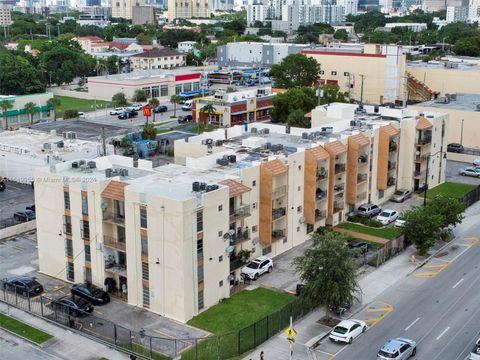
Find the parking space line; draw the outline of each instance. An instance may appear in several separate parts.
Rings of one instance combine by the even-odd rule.
[[[447,327],[436,339],[437,340],[439,340],[450,328],[451,327]]]
[[[319,350],[314,350],[316,351],[324,354],[329,355],[333,358],[336,354],[332,354],[325,351]]]
[[[463,278],[460,280],[454,285],[453,286],[452,288],[454,289],[460,284],[464,281],[464,278]]]
[[[394,308],[391,304],[381,301],[377,301],[377,302],[382,304],[386,307],[381,309],[383,309],[384,313],[379,316],[375,318],[364,320],[370,327],[373,327],[383,320],[386,316],[394,310]],[[367,313],[371,310],[375,310],[370,312],[377,312],[375,311],[376,309],[374,308],[371,308],[367,309]]]
[[[59,291],[63,289],[67,286],[66,284],[62,284],[58,286],[56,286],[51,290],[54,291]]]
[[[417,318],[417,319],[413,321],[410,325],[405,328],[405,331],[408,331],[415,323],[419,321],[420,318]]]

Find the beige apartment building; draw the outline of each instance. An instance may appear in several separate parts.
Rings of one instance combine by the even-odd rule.
[[[211,18],[212,8],[211,2],[207,0],[168,0],[168,17],[169,23],[176,19],[204,18]]]
[[[37,211],[39,262],[40,272],[72,282],[90,281],[99,286],[113,281],[116,286],[115,296],[135,306],[184,322],[235,292],[244,263],[240,250],[250,250],[252,258],[262,255],[274,257],[307,240],[315,229],[344,221],[349,213],[365,202],[384,203],[397,188],[413,188],[418,162],[420,174],[428,152],[443,148],[449,119],[443,114],[370,107],[361,109],[349,104],[332,104],[317,108],[312,114],[313,129],[290,128],[288,133],[284,126],[266,123],[254,123],[230,127],[175,141],[175,163],[153,168],[150,162],[117,156],[100,157],[92,161],[69,161],[36,171],[35,191]],[[430,188],[443,181],[445,166],[441,159],[431,158],[432,178],[428,178]]]
[[[112,17],[122,18],[131,20],[133,17],[133,7],[145,6],[145,0],[114,0],[111,2],[112,10]]]
[[[12,24],[11,15],[11,10],[8,6],[4,5],[0,5],[0,26],[9,26]]]
[[[133,55],[130,58],[131,67],[133,71],[143,70],[164,69],[171,69],[179,67],[186,66],[186,55],[170,49],[154,49],[149,51]]]

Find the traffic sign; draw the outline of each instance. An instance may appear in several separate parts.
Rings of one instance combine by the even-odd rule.
[[[285,332],[287,336],[287,338],[289,338],[293,339],[297,334],[297,333],[294,328],[290,326],[291,327],[288,327],[285,331]]]
[[[290,344],[294,344],[295,343],[295,339],[293,338],[288,337],[287,340],[289,343]]]

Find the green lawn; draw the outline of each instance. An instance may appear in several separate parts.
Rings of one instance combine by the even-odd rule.
[[[238,330],[250,325],[272,313],[294,300],[292,295],[264,288],[258,288],[251,291],[244,290],[216,305],[190,320],[187,324],[204,329],[217,335],[227,333]]]
[[[427,198],[431,199],[438,195],[443,195],[449,197],[459,198],[462,197],[476,187],[475,185],[465,184],[459,183],[445,182],[427,191]]]
[[[38,344],[41,344],[54,337],[49,334],[37,329],[17,320],[3,314],[0,314],[0,327],[10,331],[30,340]]]
[[[337,227],[353,231],[383,238],[391,240],[401,235],[401,230],[397,228],[392,227],[384,228],[377,228],[367,227],[359,224],[349,223],[344,223],[337,225]]]
[[[171,358],[163,355],[154,351],[150,352],[150,349],[144,347],[140,345],[133,343],[131,344],[120,344],[119,346],[125,349],[130,350],[136,354],[148,357],[149,359],[160,360],[171,360]]]
[[[60,96],[56,96],[54,97],[60,99],[61,103],[60,105],[56,110],[57,116],[62,117],[63,112],[68,109],[76,109],[80,112],[89,112],[94,111],[96,105],[97,110],[107,107],[113,107],[112,103],[107,101],[97,100],[82,99],[70,97]]]

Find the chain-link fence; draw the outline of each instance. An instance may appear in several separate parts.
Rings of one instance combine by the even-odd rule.
[[[71,328],[108,343],[115,348],[134,354],[140,358],[165,360],[169,359],[198,360],[226,359],[241,355],[259,345],[289,325],[290,315],[295,320],[309,312],[312,308],[297,299],[283,307],[274,313],[243,329],[222,335],[198,339],[179,339],[148,336],[143,329],[138,332],[125,328],[110,321],[85,312],[79,309],[73,309],[60,303],[51,297],[42,295],[33,296],[28,292],[11,285],[4,280],[0,280],[0,300],[12,306],[39,316],[46,318],[59,324]]]

